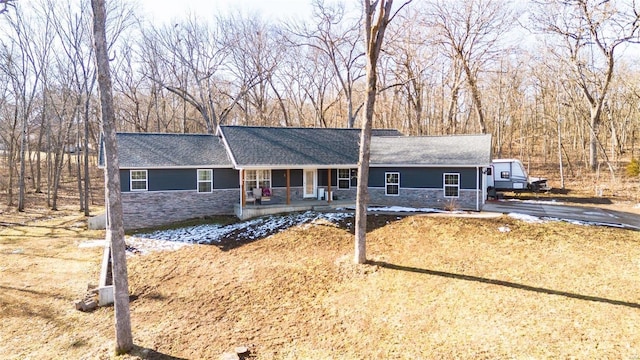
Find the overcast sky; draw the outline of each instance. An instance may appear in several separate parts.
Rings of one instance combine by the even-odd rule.
[[[138,12],[157,24],[184,18],[186,14],[195,13],[203,17],[212,16],[221,12],[224,13],[238,9],[245,14],[256,12],[274,20],[279,19],[284,19],[306,17],[311,16],[311,0],[182,0],[178,1],[170,0],[136,0],[141,6]]]

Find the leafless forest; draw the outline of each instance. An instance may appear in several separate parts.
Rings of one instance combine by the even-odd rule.
[[[557,0],[506,1],[496,0],[424,0],[412,2],[396,15],[388,27],[379,61],[378,94],[373,127],[396,128],[409,135],[492,133],[494,157],[518,157],[527,163],[553,170],[555,178],[563,167],[566,175],[616,183],[623,169],[635,155],[640,107],[640,16],[640,7],[631,1]],[[315,127],[359,127],[363,111],[365,84],[364,34],[358,1],[313,0],[313,14],[304,19],[272,22],[256,13],[197,14],[181,17],[166,25],[147,22],[132,3],[118,0],[109,2],[107,26],[119,132],[213,132],[220,124]],[[89,1],[79,0],[0,0],[0,202],[23,211],[28,195],[40,192],[50,208],[56,209],[62,183],[76,194],[79,208],[87,213],[92,194],[90,179],[97,182],[96,153],[100,119]]]

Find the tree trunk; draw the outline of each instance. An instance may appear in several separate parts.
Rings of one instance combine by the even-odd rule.
[[[364,0],[364,26],[366,46],[366,69],[367,89],[365,95],[365,110],[361,133],[358,169],[358,180],[356,204],[355,249],[354,261],[359,264],[366,263],[366,233],[368,197],[368,185],[371,138],[377,88],[377,72],[376,67],[386,28],[388,24],[393,0],[385,0],[379,1],[376,23],[372,23],[373,17],[376,11],[375,7],[378,1],[373,4],[368,0]]]
[[[46,157],[47,171],[47,206],[51,208],[51,204],[52,172],[52,161],[51,146],[52,148],[51,139],[51,128],[49,123],[47,121],[47,153]]]
[[[369,200],[368,185],[370,154],[370,145],[372,129],[372,116],[375,103],[375,75],[373,81],[369,77],[369,70],[367,67],[367,76],[368,80],[367,91],[365,98],[366,105],[365,110],[365,120],[362,128],[360,142],[360,149],[358,167],[358,179],[357,190],[356,207],[355,252],[354,261],[359,264],[366,263],[366,237],[367,209]],[[374,96],[370,95],[371,89],[371,81],[374,82],[373,88]]]
[[[42,176],[41,171],[42,168],[41,163],[41,156],[43,141],[44,134],[46,126],[46,96],[43,95],[43,105],[42,114],[39,132],[38,139],[38,143],[36,151],[36,174],[35,193],[42,193],[41,186],[41,180]]]
[[[484,117],[484,112],[481,97],[476,78],[473,75],[471,70],[467,64],[463,60],[463,65],[466,75],[469,86],[471,91],[472,99],[476,113],[479,127],[482,134],[487,134],[486,123]]]
[[[589,168],[593,171],[595,171],[597,166],[598,160],[598,140],[599,122],[600,112],[599,108],[592,107],[591,112],[590,120],[589,143]]]
[[[76,158],[77,185],[78,189],[79,203],[79,211],[84,211],[85,206],[84,195],[83,197],[82,176],[81,151],[80,143],[81,145],[80,120],[80,116],[78,111],[78,116],[77,118],[78,122],[76,128],[76,139],[74,143]]]
[[[89,200],[91,196],[90,191],[90,182],[89,155],[89,98],[88,96],[85,105],[84,132],[84,141],[83,145],[84,151],[84,197],[85,202],[84,213],[85,216],[90,216],[90,211],[89,207],[90,203]]]
[[[353,114],[353,103],[351,98],[349,98],[347,102],[347,106],[348,112],[347,117],[348,115],[348,128],[353,128],[355,124],[355,118]]]
[[[51,210],[58,210],[57,207],[58,190],[61,176],[63,170],[64,164],[63,165],[64,159],[64,151],[58,151],[55,155],[54,165],[53,184],[53,190],[51,204]]]
[[[27,139],[27,114],[23,113],[20,148],[20,161],[19,184],[18,211],[24,211],[25,205],[25,173],[26,169],[25,165],[26,160],[25,155],[26,155]]]
[[[124,236],[123,215],[120,188],[119,166],[116,142],[115,113],[113,104],[112,85],[107,49],[106,32],[106,17],[105,0],[91,0],[94,17],[93,30],[95,42],[98,79],[102,116],[102,126],[105,150],[105,172],[107,216],[107,240],[111,245],[113,272],[116,349],[117,354],[128,353],[133,347],[133,342],[130,317],[128,282]]]
[[[13,119],[9,144],[9,151],[8,162],[7,160],[9,174],[8,191],[7,198],[8,196],[8,206],[13,206],[13,199],[14,175],[15,171],[12,165],[15,158],[16,145],[15,145],[17,140],[16,131],[18,123],[18,107],[16,106],[14,110]]]

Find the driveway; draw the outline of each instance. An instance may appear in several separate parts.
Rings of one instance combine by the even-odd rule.
[[[482,210],[487,212],[510,213],[517,213],[535,216],[542,218],[550,218],[563,219],[586,222],[630,229],[636,230],[640,230],[640,215],[618,211],[591,207],[585,207],[539,202],[511,201],[488,201],[484,206]]]

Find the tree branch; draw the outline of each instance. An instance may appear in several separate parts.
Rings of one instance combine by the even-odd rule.
[[[0,0],[0,14],[2,14],[8,11],[8,7],[11,6],[11,7],[15,7],[14,0]]]

